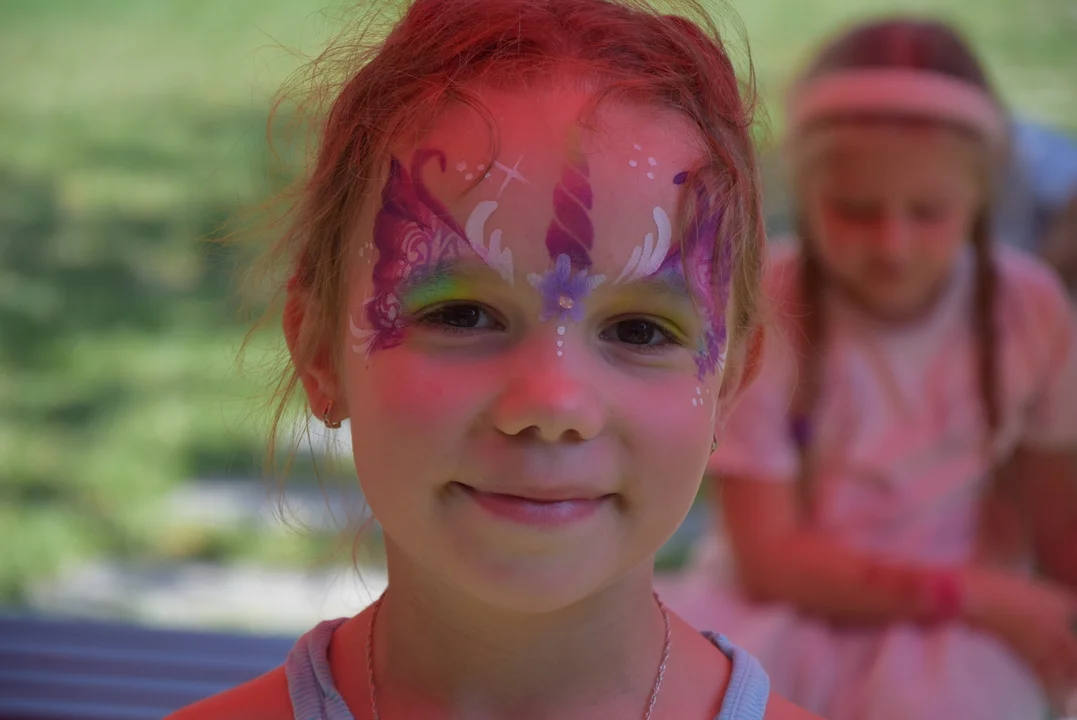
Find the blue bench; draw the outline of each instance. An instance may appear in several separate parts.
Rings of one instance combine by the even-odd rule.
[[[251,679],[281,664],[296,638],[154,629],[119,623],[0,615],[0,720],[158,720],[174,710]]]

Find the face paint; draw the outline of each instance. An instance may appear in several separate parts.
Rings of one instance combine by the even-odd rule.
[[[588,269],[592,263],[590,255],[594,240],[594,230],[589,214],[593,204],[593,194],[589,180],[589,167],[586,159],[578,150],[574,150],[563,167],[560,181],[555,187],[553,193],[554,218],[547,229],[546,244],[551,261],[565,254],[575,269]]]
[[[539,320],[543,322],[556,318],[561,322],[569,321],[578,322],[583,319],[583,299],[596,287],[604,281],[604,276],[598,275],[590,276],[586,270],[574,270],[567,254],[559,254],[555,266],[543,275],[529,274],[528,280],[541,293],[542,307]]]
[[[474,300],[478,295],[472,291],[473,285],[452,272],[435,271],[429,274],[413,276],[399,288],[400,303],[405,315],[410,315],[423,308],[449,301],[461,301]]]
[[[512,254],[510,249],[501,247],[502,230],[496,228],[490,235],[489,246],[485,246],[485,226],[488,219],[499,206],[496,201],[484,201],[477,204],[470,215],[466,224],[465,233],[469,244],[474,252],[485,262],[498,272],[501,277],[512,286],[514,283]]]
[[[712,274],[713,244],[720,217],[708,215],[702,188],[697,188],[697,209],[696,216],[686,231],[682,245],[671,254],[672,230],[670,220],[664,209],[657,205],[653,210],[653,218],[658,232],[656,241],[654,233],[647,233],[642,246],[637,246],[615,282],[625,282],[645,278],[661,271],[680,270],[682,257],[688,258],[693,277],[688,280],[696,295],[704,299],[704,334],[697,349],[696,358],[701,378],[724,364],[726,335],[725,325],[721,313],[728,299],[730,248],[728,243],[724,243],[717,279]],[[646,157],[647,178],[653,180],[658,162],[654,157]],[[684,170],[673,177],[674,185],[685,185],[689,174]],[[640,167],[640,162],[634,158],[629,160],[630,167]],[[718,297],[713,297],[714,281],[717,281]],[[634,143],[633,150],[642,153],[643,147]],[[694,405],[702,406],[704,401],[700,398],[693,401]]]
[[[519,173],[518,168],[522,159],[522,155],[516,162],[514,166],[510,168],[501,163],[496,161],[493,163],[494,167],[507,174],[497,194],[499,198],[508,186],[514,179],[525,184],[531,184],[523,175]]]
[[[696,350],[696,359],[700,380],[724,365],[727,333],[723,314],[728,302],[731,276],[731,243],[723,242],[716,273],[714,269],[714,245],[722,214],[712,211],[707,204],[704,188],[697,184],[694,188],[696,202],[695,213],[684,233],[680,245],[666,256],[659,269],[688,267],[687,283],[700,301],[704,329]],[[684,185],[689,177],[685,171],[674,177],[674,184]]]
[[[655,273],[661,268],[671,246],[672,232],[671,224],[667,214],[661,207],[657,206],[653,209],[653,216],[658,232],[657,245],[653,233],[646,234],[643,246],[637,246],[633,251],[628,262],[615,282],[622,282],[646,277]]]
[[[592,263],[590,255],[594,240],[594,229],[589,216],[593,203],[593,195],[589,180],[589,169],[586,159],[579,150],[577,138],[573,138],[568,160],[564,165],[560,182],[555,186],[553,195],[554,217],[547,230],[546,248],[555,266],[542,275],[531,273],[527,279],[540,293],[542,300],[540,320],[544,322],[556,318],[561,322],[583,320],[582,302],[590,292],[605,280],[605,276],[588,274]]]
[[[652,213],[658,232],[657,245],[654,233],[647,233],[643,245],[635,248],[628,262],[615,282],[621,282],[646,277],[658,271],[669,252],[672,236],[671,222],[664,209],[659,206],[654,206]],[[659,164],[655,157],[648,157],[645,162],[648,167],[653,168]],[[630,167],[638,167],[641,163],[634,158],[629,160]],[[642,153],[643,149],[641,145],[633,144],[633,150]],[[647,177],[652,180],[656,177],[653,170],[648,170]],[[686,174],[680,173],[678,178]]]
[[[458,174],[460,174],[465,181],[469,182],[475,179],[478,174],[482,174],[486,166],[483,164],[479,164],[472,170],[466,161],[458,161],[454,167]],[[484,179],[489,177],[489,173],[484,173]]]
[[[496,207],[496,203],[480,203],[468,223],[469,232],[459,226],[446,207],[425,187],[421,177],[422,170],[429,160],[435,159],[443,173],[446,168],[446,156],[438,150],[427,149],[415,152],[409,172],[396,158],[391,158],[389,176],[382,193],[382,206],[374,220],[373,247],[379,252],[372,274],[373,295],[363,304],[367,328],[358,327],[353,317],[349,317],[351,335],[358,342],[352,346],[356,352],[367,352],[394,347],[402,342],[405,327],[400,294],[401,285],[410,279],[436,273],[438,268],[468,255],[475,255],[511,282],[512,258],[510,250],[500,248],[500,230],[492,233],[488,247],[484,244],[483,235],[486,220]]]
[[[723,243],[716,278],[713,270],[714,241],[720,222],[720,214],[709,212],[702,187],[696,186],[696,214],[686,229],[681,244],[671,252],[672,229],[668,214],[658,205],[653,210],[653,217],[658,233],[656,242],[654,233],[647,233],[642,246],[637,246],[615,282],[622,283],[654,276],[663,273],[669,273],[685,282],[702,302],[704,332],[697,347],[696,358],[700,379],[725,364],[726,329],[722,313],[728,303],[731,259],[730,243]],[[689,174],[683,171],[674,176],[674,185],[685,185]],[[687,258],[690,277],[683,278],[683,258]],[[702,398],[695,398],[692,405],[703,407]]]
[[[646,171],[646,177],[650,180],[654,180],[656,176],[654,168],[659,164],[655,157],[646,157],[646,167],[650,168]],[[640,161],[634,158],[631,158],[628,163],[630,167],[635,168],[640,166]],[[633,149],[638,152],[642,153],[643,151],[642,145],[634,144]]]

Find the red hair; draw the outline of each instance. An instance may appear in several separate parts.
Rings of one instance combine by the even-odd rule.
[[[693,123],[706,146],[706,157],[693,175],[706,190],[700,200],[723,214],[714,256],[732,264],[719,275],[730,279],[731,303],[727,316],[731,359],[757,320],[756,300],[764,241],[759,181],[751,131],[754,109],[751,79],[743,85],[712,21],[697,0],[680,2],[679,15],[664,14],[642,0],[416,0],[378,44],[365,41],[375,32],[371,21],[362,32],[348,33],[310,66],[315,89],[310,99],[318,121],[316,151],[288,215],[285,231],[269,256],[292,277],[287,290],[290,312],[301,313],[302,325],[293,342],[293,364],[279,380],[275,430],[297,385],[296,369],[325,352],[332,361],[339,357],[342,316],[357,213],[375,188],[391,144],[419,139],[427,126],[447,105],[463,103],[483,113],[494,136],[494,124],[477,97],[479,87],[527,90],[571,81],[595,91],[596,103],[607,97],[676,111]]]

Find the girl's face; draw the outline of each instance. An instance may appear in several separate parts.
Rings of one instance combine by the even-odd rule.
[[[676,219],[686,175],[703,157],[695,131],[674,114],[607,105],[590,128],[577,123],[588,96],[565,92],[527,96],[488,94],[483,98],[496,123],[499,150],[493,158],[488,127],[473,110],[458,108],[443,115],[420,145],[396,148],[380,194],[372,198],[359,231],[350,288],[341,377],[335,394],[350,416],[356,468],[365,494],[386,535],[391,572],[422,572],[488,603],[517,610],[549,610],[581,599],[634,570],[648,572],[655,552],[680,524],[696,495],[722,408],[718,395],[724,361],[725,301],[709,287],[715,225],[705,212],[682,228]],[[694,304],[688,288],[704,293]],[[682,259],[695,271],[681,272]]]
[[[977,171],[976,154],[983,152],[974,141],[949,128],[933,126],[878,125],[841,127],[823,131],[830,135],[811,139],[825,146],[802,173],[803,200],[813,245],[830,277],[867,311],[883,319],[899,321],[916,316],[929,307],[948,280],[961,246],[970,238],[973,224],[983,202],[982,173]]]

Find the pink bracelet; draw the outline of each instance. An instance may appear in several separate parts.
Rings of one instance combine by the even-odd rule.
[[[963,615],[965,602],[963,586],[956,572],[952,571],[943,571],[932,573],[925,578],[926,620],[932,624],[948,623],[957,620]]]

